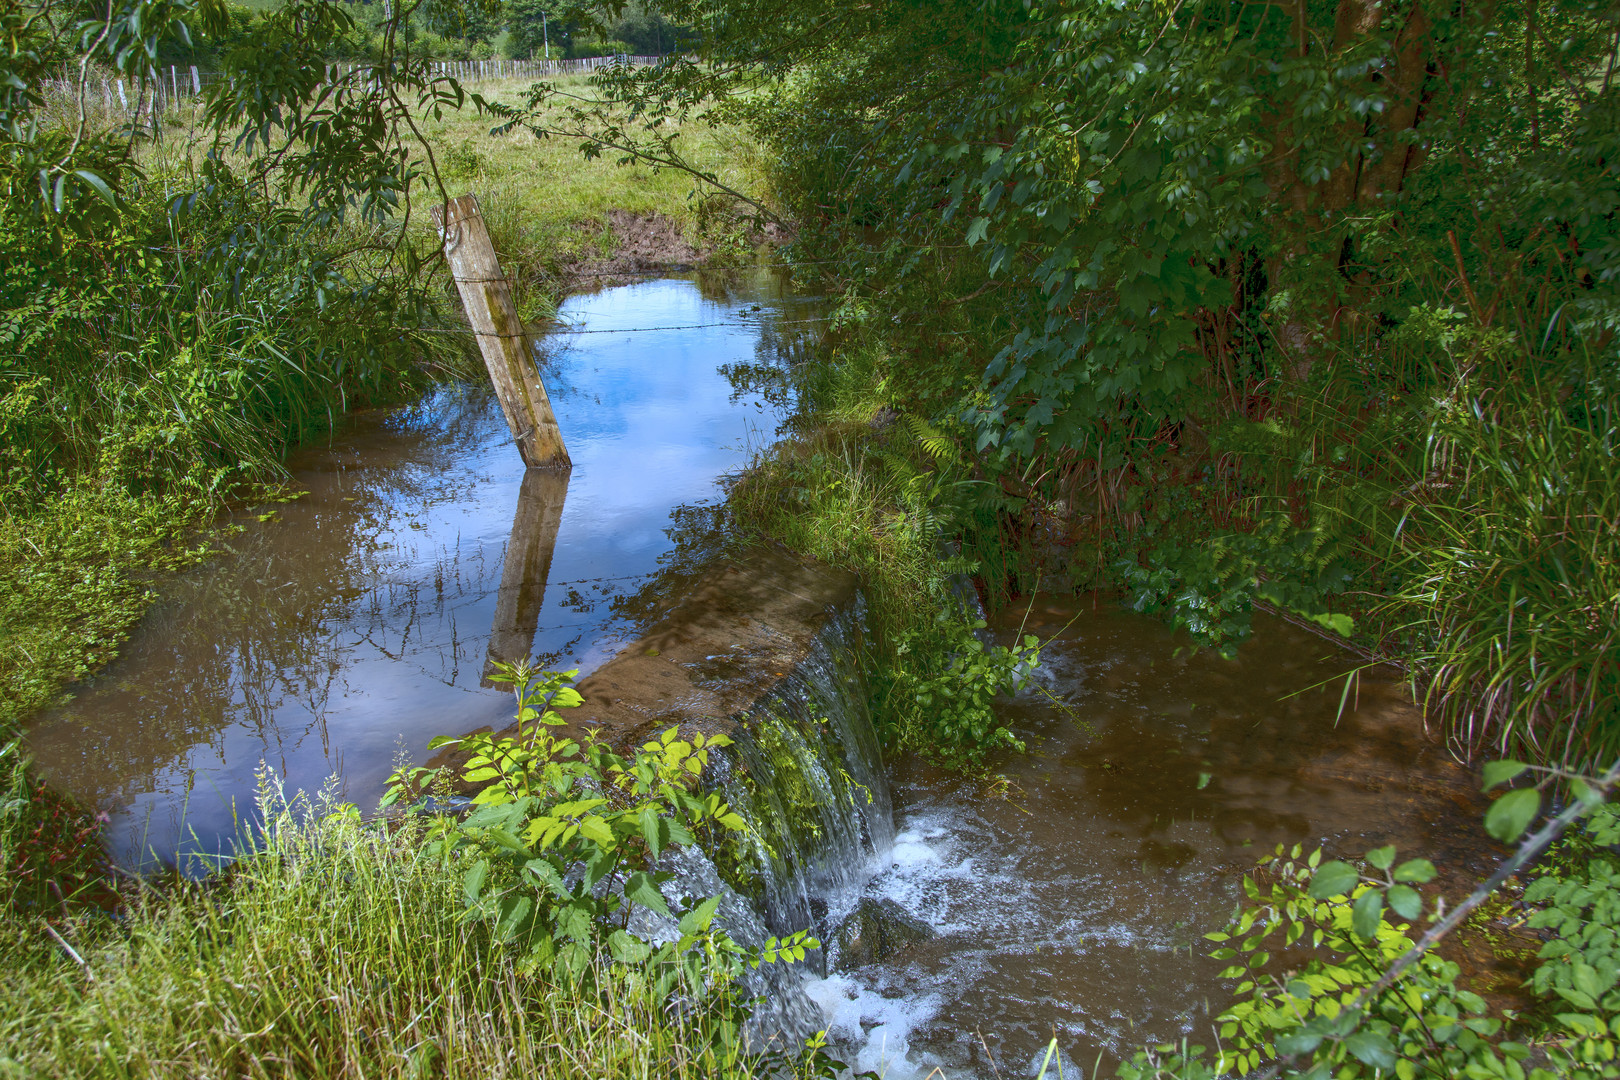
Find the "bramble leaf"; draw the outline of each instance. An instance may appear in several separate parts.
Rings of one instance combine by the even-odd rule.
[[[1360,880],[1360,876],[1356,869],[1343,861],[1334,860],[1325,864],[1313,874],[1309,891],[1310,898],[1323,899],[1348,894]]]

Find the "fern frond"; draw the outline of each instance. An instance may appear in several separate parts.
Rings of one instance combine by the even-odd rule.
[[[933,459],[940,462],[955,459],[957,450],[957,443],[952,437],[938,430],[921,417],[908,415],[905,419],[911,434],[921,448]]]

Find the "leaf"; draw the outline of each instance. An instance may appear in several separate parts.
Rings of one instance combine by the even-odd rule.
[[[565,898],[569,895],[564,881],[554,865],[545,859],[531,859],[525,865],[525,869],[533,875],[538,881],[549,889],[553,895],[560,899]]]
[[[579,833],[597,844],[605,850],[611,850],[617,845],[611,828],[606,821],[595,815],[588,815],[579,821]]]
[[[626,882],[624,891],[627,898],[665,916],[671,915],[665,900],[652,876],[644,872],[638,871],[630,875]]]
[[[1602,995],[1606,987],[1600,980],[1600,976],[1595,968],[1589,964],[1577,961],[1573,966],[1571,974],[1574,987],[1594,999]]]
[[[90,185],[109,207],[117,207],[116,197],[104,179],[94,172],[83,169],[75,170],[75,175]]]
[[[1569,1013],[1559,1013],[1555,1017],[1563,1027],[1583,1037],[1592,1038],[1604,1034],[1607,1030],[1603,1023],[1595,1017],[1589,1015]]]
[[[1388,870],[1393,864],[1397,849],[1391,845],[1367,851],[1365,858],[1368,863],[1379,870]]]
[[[551,813],[557,817],[574,817],[605,804],[609,800],[603,799],[585,799],[557,804],[551,808]]]
[[[487,860],[479,860],[464,873],[463,882],[464,895],[468,905],[475,905],[479,902],[484,885],[487,879],[489,867]]]
[[[639,809],[638,818],[642,837],[647,846],[652,860],[658,860],[668,828],[661,828],[662,820],[655,804],[649,803]]]
[[[1348,1036],[1344,1041],[1345,1048],[1358,1059],[1364,1063],[1375,1068],[1387,1070],[1394,1068],[1397,1059],[1393,1047],[1387,1038],[1373,1031],[1359,1030]]]
[[[613,958],[621,963],[638,964],[646,960],[652,953],[651,947],[623,929],[618,929],[608,936],[607,943],[609,951]]]
[[[1537,789],[1527,788],[1508,792],[1493,803],[1485,818],[1485,828],[1489,834],[1505,843],[1512,843],[1520,837],[1539,812],[1541,803],[1540,793]]]
[[[691,934],[706,931],[712,922],[716,910],[720,901],[720,897],[712,897],[704,901],[694,908],[683,915],[680,921],[680,929],[683,934]]]
[[[576,902],[564,906],[559,909],[556,920],[556,930],[558,935],[578,941],[585,941],[591,937],[592,927],[592,919],[590,910],[586,905]]]
[[[1275,1045],[1278,1054],[1285,1056],[1297,1056],[1311,1053],[1319,1046],[1323,1039],[1323,1034],[1306,1031],[1300,1031],[1276,1038]]]
[[[1423,908],[1422,899],[1419,893],[1407,885],[1397,884],[1388,890],[1387,899],[1390,907],[1398,916],[1409,921],[1417,919],[1421,914]]]
[[[1498,785],[1512,780],[1524,772],[1528,767],[1527,763],[1511,760],[1487,762],[1483,767],[1483,789],[1487,790]]]
[[[1398,882],[1408,882],[1416,884],[1423,884],[1433,880],[1438,872],[1430,860],[1423,859],[1414,859],[1403,863],[1394,870],[1393,877]]]
[[[1383,893],[1377,889],[1368,889],[1357,898],[1352,914],[1352,928],[1357,935],[1366,940],[1373,940],[1381,924],[1384,901]]]
[[[1361,878],[1355,868],[1342,861],[1335,860],[1325,864],[1313,874],[1309,894],[1312,899],[1325,899],[1336,896],[1347,896]]]
[[[507,896],[502,899],[494,933],[496,941],[508,941],[523,927],[533,910],[533,901],[528,895],[516,894]]]
[[[528,956],[531,963],[541,969],[549,968],[555,960],[556,954],[554,942],[552,936],[547,933],[536,934],[530,945]]]

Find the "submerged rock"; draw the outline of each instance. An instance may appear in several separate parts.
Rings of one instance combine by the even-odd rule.
[[[849,970],[870,964],[889,960],[917,943],[939,936],[931,926],[907,912],[894,900],[864,898],[840,926],[835,937],[838,947],[838,953],[835,965],[839,970]]]

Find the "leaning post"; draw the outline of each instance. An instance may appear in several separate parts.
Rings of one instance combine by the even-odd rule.
[[[501,405],[525,465],[530,468],[572,468],[570,460],[536,364],[532,344],[517,311],[507,280],[502,273],[475,195],[468,194],[433,208],[432,216],[440,231],[446,257]]]

